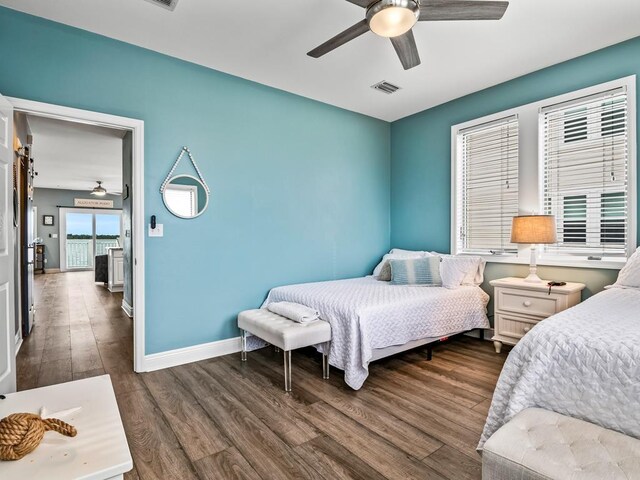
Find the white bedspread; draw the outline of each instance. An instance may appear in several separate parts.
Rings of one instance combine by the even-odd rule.
[[[368,365],[373,349],[382,348],[428,337],[437,337],[476,328],[489,328],[486,307],[489,297],[477,286],[466,286],[451,290],[440,287],[408,286],[391,285],[387,282],[378,281],[373,277],[284,286],[272,289],[262,307],[272,302],[285,301],[300,303],[319,311],[321,319],[331,322],[332,338],[329,354],[329,363],[345,371],[345,382],[354,389],[360,389],[368,375]]]
[[[487,439],[498,429],[520,411],[530,407],[538,407],[580,419],[639,438],[640,434],[640,290],[613,288],[596,295],[576,306],[539,323],[511,351],[500,376],[486,423],[478,448],[482,448]]]

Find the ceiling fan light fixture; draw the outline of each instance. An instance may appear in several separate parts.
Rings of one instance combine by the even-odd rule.
[[[380,36],[390,38],[402,35],[411,29],[415,25],[418,20],[420,9],[417,1],[412,0],[382,0],[373,4],[367,11],[367,21],[371,30],[376,34]]]
[[[106,195],[107,193],[106,189],[101,185],[102,183],[101,181],[97,181],[97,186],[92,189],[91,194],[92,195],[101,197]]]

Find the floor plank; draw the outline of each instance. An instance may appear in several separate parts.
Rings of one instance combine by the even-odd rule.
[[[260,480],[260,476],[256,472],[239,452],[235,448],[231,448],[210,456],[201,459],[195,462],[195,467],[200,477],[204,480]]]
[[[361,459],[388,479],[395,480],[442,479],[443,477],[429,467],[394,447],[393,445],[327,404],[320,402],[306,408],[302,413],[307,418],[319,429],[357,457]]]
[[[229,367],[226,363],[218,361],[203,362],[203,368],[211,375],[217,379],[224,388],[242,402],[244,406],[260,419],[285,442],[291,446],[302,444],[318,436],[317,430],[300,416],[296,410],[280,399],[289,397],[283,390],[279,391],[272,389],[264,389],[257,386],[249,380],[239,375],[237,371]]]
[[[262,478],[321,478],[313,469],[302,462],[298,455],[267,426],[238,400],[226,391],[224,387],[201,366],[197,363],[175,368],[181,381],[196,394],[198,401],[214,420],[221,430],[253,467]]]
[[[116,396],[131,451],[139,476],[143,479],[147,478],[170,479],[174,480],[198,478],[194,468],[160,410],[154,402],[151,396],[146,390],[125,393]]]
[[[296,386],[313,392],[327,404],[369,429],[407,453],[421,459],[440,448],[443,444],[411,425],[403,421],[388,411],[373,407],[366,390],[355,392],[347,387],[337,375],[331,376],[328,382],[321,378],[320,372],[314,362],[304,355],[297,355],[295,364],[299,366],[305,365],[309,371],[317,369],[317,374],[313,376],[297,376],[293,381]]]
[[[451,480],[471,480],[481,478],[482,473],[480,457],[473,458],[460,452],[454,448],[447,445],[444,446],[423,460],[423,462],[444,475]]]
[[[183,387],[169,369],[143,374],[144,382],[153,396],[190,460],[194,461],[227,449],[230,445],[228,440],[218,430],[213,422],[191,394]]]
[[[331,438],[323,435],[297,447],[296,451],[305,461],[316,469],[321,474],[323,478],[341,480],[385,480],[385,477],[366,463]]]

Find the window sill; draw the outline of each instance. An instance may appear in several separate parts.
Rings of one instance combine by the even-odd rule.
[[[552,266],[572,268],[605,269],[619,270],[625,265],[627,258],[616,259],[594,260],[578,259],[574,260],[547,258],[537,258],[537,266]],[[479,255],[489,263],[500,263],[524,265],[529,265],[529,259],[512,255]]]

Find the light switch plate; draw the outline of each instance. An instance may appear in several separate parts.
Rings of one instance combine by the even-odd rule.
[[[163,224],[160,224],[156,223],[156,228],[152,229],[150,223],[148,233],[149,237],[163,237]]]

